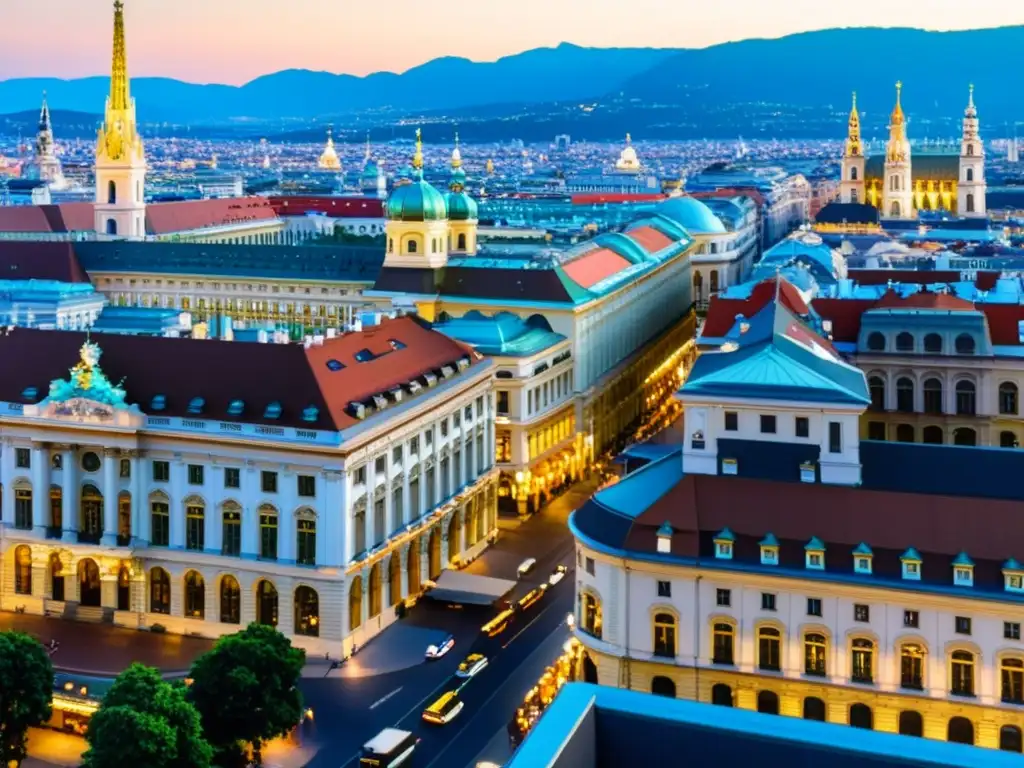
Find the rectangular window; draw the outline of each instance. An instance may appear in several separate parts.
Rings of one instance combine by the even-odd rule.
[[[955,632],[959,634],[971,635],[971,619],[968,617],[957,616],[955,619]]]
[[[155,461],[152,462],[152,473],[154,482],[169,482],[169,462],[165,461]]]
[[[15,528],[22,530],[31,530],[33,526],[32,503],[32,490],[17,489],[15,493]]]
[[[718,606],[723,607],[727,607],[731,606],[731,590],[727,589],[716,589],[716,601]]]
[[[915,610],[905,610],[903,622],[905,628],[919,628],[919,611]]]
[[[225,509],[222,514],[222,554],[228,556],[240,556],[241,552],[241,512],[237,509]]]
[[[886,425],[884,422],[870,421],[868,424],[868,439],[875,441],[886,441]]]
[[[188,483],[191,485],[202,485],[204,482],[204,467],[201,465],[190,465],[188,467]]]
[[[1021,624],[1018,622],[1004,622],[1004,639],[1017,640],[1021,640]]]
[[[161,502],[153,502],[151,506],[151,544],[154,546],[161,546],[165,547],[169,546],[169,509],[168,504]]]
[[[191,504],[186,507],[186,549],[201,551],[205,548],[205,509],[201,506]]]
[[[762,434],[776,434],[776,415],[770,415],[762,414],[760,417],[760,430]]]
[[[119,476],[125,479],[130,478],[131,474],[131,461],[128,459],[121,459],[119,465]]]
[[[277,493],[277,473],[270,471],[261,471],[261,490],[265,493]]]
[[[424,434],[425,446],[429,448],[433,442],[433,429],[428,429]]]
[[[725,414],[725,431],[738,431],[738,413],[736,412],[727,411]]]
[[[807,598],[807,616],[822,617],[822,601],[818,598]]]
[[[829,422],[829,453],[842,453],[843,448],[842,443],[842,426],[840,422]]]
[[[402,459],[402,446],[397,446],[393,449],[392,456],[392,463],[397,464],[401,463]]]
[[[15,459],[16,467],[27,469],[31,468],[31,454],[30,449],[24,448],[15,448]]]
[[[776,595],[773,593],[762,593],[761,598],[761,602],[762,610],[769,611],[776,611]]]
[[[585,571],[590,575],[595,575],[595,562],[593,558],[587,557],[585,560]]]
[[[384,474],[386,471],[386,456],[380,456],[375,459],[374,467],[375,473],[380,474]]]
[[[410,453],[414,455],[418,455],[419,451],[419,440],[418,436],[410,438],[409,445]]]
[[[278,531],[278,522],[277,515],[272,512],[262,512],[259,517],[260,525],[260,547],[259,558],[266,560],[277,560]]]
[[[445,439],[448,435],[449,429],[448,419],[443,419],[440,423],[440,429],[441,437]]]
[[[496,393],[496,410],[499,415],[507,415],[509,412],[509,392],[506,390],[498,390]]]
[[[453,429],[459,428],[461,424],[461,411],[455,411],[452,416],[452,425]]]
[[[464,409],[464,413],[463,417],[465,422],[470,422],[473,417],[473,413],[471,405],[467,405]]]
[[[296,563],[300,565],[314,565],[316,560],[316,538],[315,521],[311,519],[299,519],[297,522],[297,544]]]
[[[475,405],[476,417],[479,418],[482,416],[484,408],[484,398],[481,396],[476,399]]]
[[[316,480],[315,476],[305,475],[298,475],[297,480],[297,492],[299,497],[315,497],[316,493]]]
[[[659,598],[671,598],[671,581],[663,581],[659,580],[657,583],[657,593]]]
[[[869,605],[863,604],[854,604],[854,621],[861,622],[870,622],[870,609]]]
[[[795,436],[799,438],[809,438],[809,419],[806,417],[795,417]]]
[[[224,468],[224,484],[225,488],[232,488],[236,489],[240,488],[240,469],[236,468]]]

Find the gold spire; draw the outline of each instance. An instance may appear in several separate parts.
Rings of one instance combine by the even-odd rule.
[[[416,133],[416,150],[412,160],[412,168],[417,171],[422,171],[423,167],[422,136],[421,129],[417,128]]]
[[[459,136],[458,132],[455,132],[455,147],[453,151],[451,165],[453,169],[457,169],[462,166],[462,162]]]
[[[863,155],[863,149],[861,141],[861,136],[859,116],[856,99],[856,92],[854,91],[852,95],[852,105],[848,123],[848,136],[846,142],[846,155],[849,157]]]
[[[122,0],[114,0],[114,28],[113,51],[110,88],[110,107],[114,110],[126,110],[130,104],[129,87],[129,80],[127,71],[124,27],[123,4]]]
[[[892,113],[890,121],[891,127],[902,125],[905,119],[901,104],[902,81],[897,81],[896,86],[896,103]]]
[[[966,111],[966,117],[975,117],[977,112],[975,104],[973,98],[974,89],[974,85],[972,82],[969,86],[969,102]]]

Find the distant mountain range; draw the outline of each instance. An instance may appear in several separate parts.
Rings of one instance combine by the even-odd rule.
[[[804,33],[771,40],[749,40],[701,49],[595,49],[563,44],[555,48],[536,49],[485,64],[452,57],[437,59],[401,74],[379,73],[362,77],[293,69],[268,75],[242,86],[198,85],[162,78],[142,78],[132,81],[141,119],[150,124],[176,124],[179,128],[159,128],[159,133],[179,133],[186,124],[195,136],[215,134],[226,130],[257,133],[279,140],[321,140],[324,122],[335,121],[339,133],[352,137],[370,127],[395,126],[411,118],[437,123],[457,121],[466,140],[550,138],[561,131],[592,139],[618,138],[629,129],[639,138],[767,136],[789,137],[842,136],[851,92],[856,89],[867,135],[880,136],[893,105],[895,80],[904,81],[904,108],[910,117],[912,136],[950,137],[958,132],[970,81],[976,85],[976,99],[986,135],[1007,135],[1024,116],[1020,97],[1024,64],[1024,25],[962,32],[934,32],[912,29],[850,28]],[[106,77],[75,80],[27,79],[0,81],[0,103],[14,112],[37,113],[42,90],[47,90],[53,109],[99,114],[108,88]],[[450,139],[451,126],[429,130],[431,140]]]

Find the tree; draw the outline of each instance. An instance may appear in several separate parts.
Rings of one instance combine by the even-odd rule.
[[[0,765],[6,766],[12,761],[17,767],[26,757],[27,732],[29,728],[41,725],[50,718],[54,678],[53,668],[48,654],[39,642],[27,634],[15,631],[0,632]]]
[[[136,663],[120,674],[103,700],[100,709],[92,718],[86,737],[90,749],[84,754],[84,765],[90,768],[121,768],[125,765],[144,765],[148,768],[210,768],[212,751],[203,734],[198,712],[186,698],[185,689],[165,681],[155,669]]]
[[[302,697],[297,685],[305,659],[304,651],[292,647],[290,641],[275,628],[253,623],[241,632],[221,638],[212,650],[196,660],[190,675],[193,681],[187,694],[200,713],[204,729],[219,753],[237,753],[240,744],[252,744],[254,764],[262,765],[262,746],[264,742],[286,734],[299,723],[303,710]]]

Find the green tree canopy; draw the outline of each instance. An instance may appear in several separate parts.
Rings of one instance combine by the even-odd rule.
[[[27,634],[15,631],[0,632],[0,765],[6,766],[10,761],[19,766],[26,756],[27,729],[45,723],[50,718],[54,676],[52,665],[48,654],[39,642]]]
[[[185,689],[165,681],[155,669],[136,663],[120,674],[103,700],[100,709],[92,719],[86,737],[89,747],[83,762],[89,768],[121,768],[125,765],[144,765],[156,768],[210,768],[212,749],[203,736],[198,712],[186,698]],[[119,752],[124,744],[132,744],[129,752]],[[157,759],[149,757],[155,750],[162,756]],[[136,762],[125,761],[129,753]]]
[[[262,742],[284,735],[299,723],[303,710],[302,697],[297,685],[305,659],[304,651],[292,647],[288,639],[274,628],[253,623],[241,632],[221,638],[212,650],[196,660],[191,672],[192,684],[188,691],[189,698],[200,712],[204,729],[216,747],[229,750],[239,743],[252,744],[255,763],[260,764]]]

